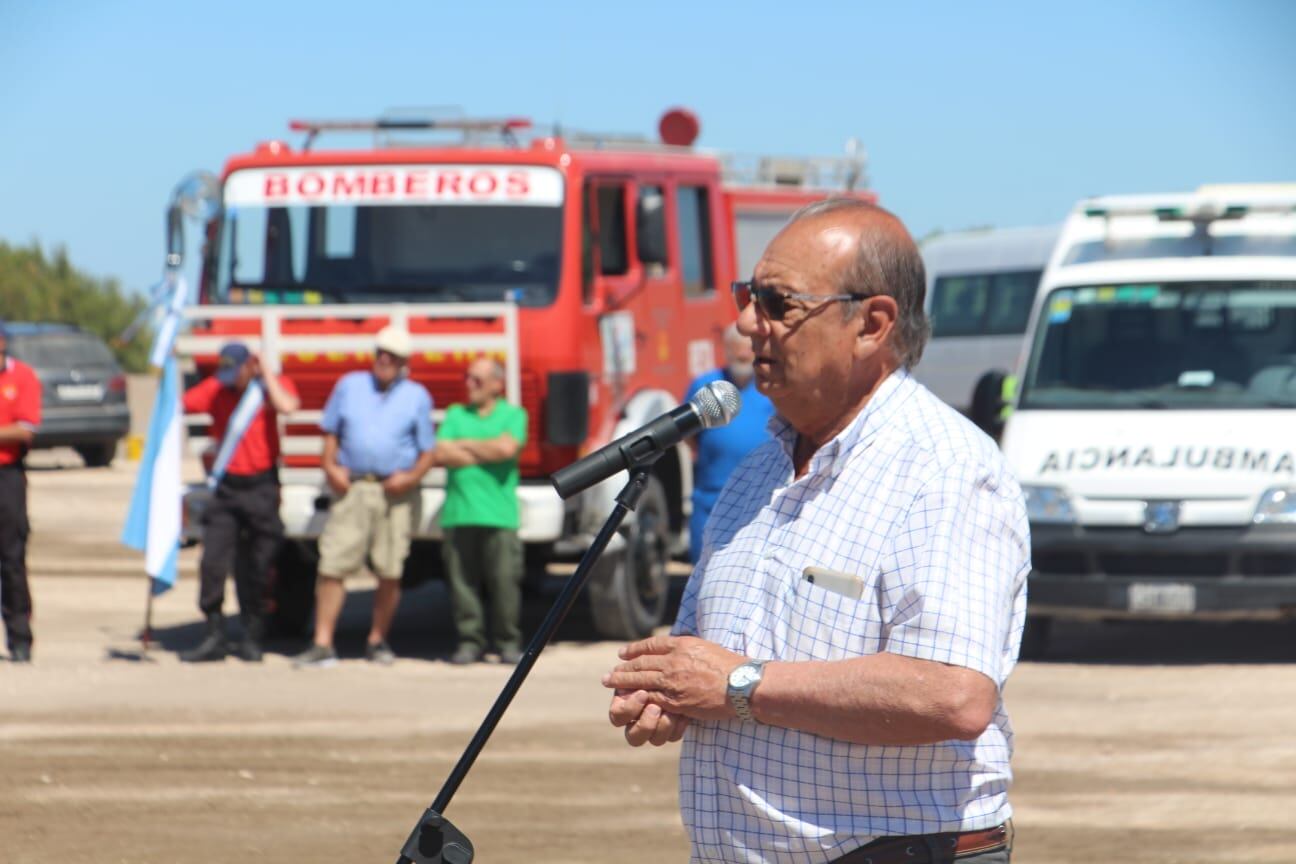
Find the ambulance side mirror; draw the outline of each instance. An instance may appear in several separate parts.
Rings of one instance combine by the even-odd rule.
[[[636,211],[636,240],[638,258],[643,264],[665,267],[667,263],[667,251],[664,198],[660,192],[642,192],[637,202]]]

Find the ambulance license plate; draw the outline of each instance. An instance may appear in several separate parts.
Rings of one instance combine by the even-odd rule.
[[[1178,583],[1132,583],[1128,589],[1127,603],[1129,611],[1174,614],[1193,613],[1196,608],[1196,593],[1194,585]]]

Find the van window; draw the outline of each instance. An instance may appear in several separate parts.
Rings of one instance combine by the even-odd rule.
[[[933,338],[960,336],[1024,334],[1042,271],[1032,270],[1015,272],[938,277],[934,282],[931,310]]]
[[[709,200],[707,188],[694,186],[680,186],[677,191],[677,223],[679,227],[680,263],[685,297],[698,297],[713,293],[715,288],[713,276]]]

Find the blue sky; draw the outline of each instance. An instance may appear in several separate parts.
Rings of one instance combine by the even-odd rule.
[[[1084,194],[1187,190],[1205,182],[1296,181],[1296,2],[1249,0],[1223,2],[945,3],[638,3],[244,2],[212,3],[0,0],[0,240],[66,246],[75,265],[139,291],[156,279],[162,263],[163,209],[174,183],[192,168],[219,171],[226,156],[287,133],[289,117],[368,117],[394,106],[457,105],[476,115],[522,115],[579,128],[652,134],[662,108],[686,104],[701,117],[703,146],[746,152],[833,155],[856,135],[869,153],[872,186],[918,237],[936,228],[1054,223]]]

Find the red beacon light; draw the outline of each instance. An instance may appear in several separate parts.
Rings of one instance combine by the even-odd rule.
[[[266,141],[258,142],[254,151],[257,156],[284,156],[289,155],[292,151],[290,146],[282,140],[275,139]]]
[[[700,132],[700,123],[696,115],[686,108],[678,107],[669,109],[663,114],[659,122],[659,135],[663,143],[673,146],[684,147],[690,147],[697,138]]]

